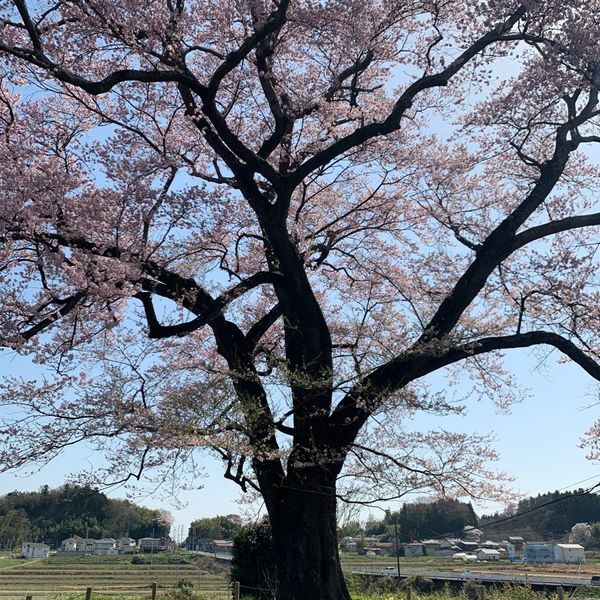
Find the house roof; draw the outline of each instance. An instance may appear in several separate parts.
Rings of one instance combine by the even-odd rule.
[[[44,547],[49,549],[50,547],[48,544],[42,543],[27,542],[23,542],[23,546],[33,547],[38,548],[44,548]]]
[[[404,543],[400,543],[401,546],[407,546],[422,547],[422,542],[408,542]]]
[[[584,547],[578,544],[577,544],[560,543],[555,545],[557,546],[564,549],[584,549]]]

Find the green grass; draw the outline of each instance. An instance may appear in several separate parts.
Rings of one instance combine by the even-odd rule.
[[[555,600],[559,597],[557,595],[547,596],[544,594],[527,590],[509,590],[507,591],[495,590],[486,591],[485,596],[486,600],[548,600],[550,599]],[[470,600],[469,597],[462,593],[454,595],[448,592],[434,592],[430,594],[419,594],[413,591],[412,596],[412,600]],[[376,596],[356,594],[352,595],[352,600],[404,600],[406,597],[406,592],[393,592],[395,593],[381,594]]]
[[[527,588],[523,587],[512,587],[508,589],[485,589],[485,600],[558,600],[558,593],[547,594],[542,592],[534,592]],[[463,592],[438,591],[427,594],[420,594],[414,591],[411,596],[412,600],[470,600],[469,596]],[[377,594],[366,594],[356,593],[352,594],[352,600],[404,600],[407,596],[405,591],[399,591]],[[565,599],[570,597],[566,592]]]

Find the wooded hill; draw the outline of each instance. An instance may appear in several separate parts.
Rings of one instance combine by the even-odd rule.
[[[500,513],[482,516],[479,521],[479,526],[484,532],[487,538],[495,539],[505,537],[509,535],[521,535],[527,539],[537,539],[542,540],[563,538],[575,523],[586,522],[591,524],[600,522],[600,495],[588,492],[582,488],[577,490],[548,492],[524,499]]]
[[[397,528],[399,541],[404,542],[419,539],[434,538],[450,534],[458,536],[465,526],[477,526],[478,519],[471,504],[448,499],[431,502],[405,503],[399,511],[388,513],[380,520],[370,518],[362,529],[357,522],[351,522],[340,528],[339,536],[358,536],[362,534],[369,536],[381,536],[381,540],[388,541],[394,539],[396,526]]]
[[[74,534],[93,538],[130,536],[135,539],[148,536],[165,537],[169,532],[170,524],[165,521],[163,514],[160,510],[141,507],[127,500],[109,498],[103,493],[89,487],[66,484],[55,489],[44,486],[37,492],[12,492],[0,498],[0,548],[10,549],[24,541],[43,541],[53,546],[59,545],[60,541]]]
[[[522,499],[518,504],[511,505],[503,512],[477,517],[471,504],[452,500],[442,500],[431,502],[405,503],[399,511],[386,514],[382,519],[369,519],[363,528],[355,521],[340,527],[339,536],[376,535],[388,540],[393,539],[395,522],[400,541],[441,537],[448,535],[459,536],[465,526],[475,526],[483,531],[485,539],[500,541],[511,535],[519,535],[529,540],[566,539],[574,524],[584,522],[597,525],[592,528],[592,537],[586,544],[590,547],[600,547],[600,495],[580,489],[566,492],[553,491]]]

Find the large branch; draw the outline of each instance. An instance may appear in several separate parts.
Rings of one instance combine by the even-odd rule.
[[[285,286],[285,279],[277,272],[258,272],[246,278],[214,298],[192,278],[184,277],[152,260],[145,260],[138,256],[128,254],[127,259],[138,266],[142,274],[140,279],[129,283],[141,285],[142,291],[134,296],[142,302],[145,310],[151,338],[162,338],[190,333],[222,316],[224,308],[247,292],[262,285]],[[81,250],[87,254],[101,258],[119,260],[123,257],[121,250],[116,246],[103,247],[83,238],[48,233],[35,235],[35,242],[49,246],[56,245],[66,248]],[[159,323],[152,304],[151,293],[173,301],[197,316],[192,321],[175,325],[164,326]],[[58,317],[67,315],[85,295],[81,292],[64,302],[54,317],[48,317],[23,334],[29,339],[56,321]],[[9,237],[13,240],[25,239],[25,237],[15,234]]]
[[[191,86],[195,84],[184,75],[172,70],[155,70],[123,69],[113,72],[102,79],[94,81],[81,76],[59,66],[39,51],[10,46],[0,43],[0,51],[25,61],[52,74],[56,79],[62,82],[79,88],[92,95],[97,95],[109,92],[118,84],[130,81],[147,83],[170,82],[181,82]]]
[[[559,127],[556,136],[554,153],[551,159],[540,165],[540,176],[530,192],[518,206],[491,232],[483,243],[478,247],[475,258],[440,305],[428,324],[417,345],[429,339],[440,339],[449,333],[457,323],[467,308],[483,288],[492,272],[513,252],[520,246],[516,244],[516,232],[539,206],[545,201],[552,192],[563,173],[571,153],[577,146],[568,139],[569,123]]]
[[[143,281],[142,286],[146,291],[138,292],[134,297],[141,301],[144,308],[149,330],[149,337],[153,339],[161,339],[176,336],[186,335],[203,327],[222,315],[223,310],[232,302],[246,292],[264,284],[282,284],[282,278],[275,273],[263,272],[258,272],[213,299],[198,286],[195,300],[186,300],[187,308],[193,308],[197,317],[189,321],[171,325],[161,325],[157,319],[150,291],[177,301],[178,299],[170,287],[165,288],[150,281]],[[187,288],[191,287],[190,280],[187,280]],[[165,270],[161,276],[165,278]],[[169,271],[168,277],[173,278]]]
[[[67,315],[78,306],[78,304],[85,298],[86,294],[80,291],[65,299],[61,300],[56,300],[55,303],[61,306],[51,314],[46,316],[35,324],[25,330],[20,332],[20,335],[23,339],[28,340],[34,337],[55,323],[59,319]]]
[[[562,232],[594,226],[600,226],[600,213],[591,213],[591,214],[569,217],[554,221],[530,228],[516,235],[514,238],[512,246],[513,251],[526,245],[534,241]]]
[[[600,364],[584,352],[570,340],[555,333],[544,331],[533,331],[513,335],[482,338],[476,341],[442,351],[437,356],[434,350],[424,350],[422,354],[416,353],[408,353],[389,362],[376,369],[350,391],[340,402],[331,416],[330,423],[341,446],[347,446],[353,443],[358,432],[367,420],[380,406],[387,396],[402,388],[411,382],[442,368],[463,360],[489,352],[543,345],[553,346],[576,363],[595,379],[600,381]]]

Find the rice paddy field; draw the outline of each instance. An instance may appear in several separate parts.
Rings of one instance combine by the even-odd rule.
[[[63,596],[73,600],[85,598],[86,589],[91,586],[93,598],[150,598],[153,581],[157,584],[158,596],[177,595],[173,593],[181,582],[192,582],[194,591],[202,591],[203,599],[218,600],[231,599],[226,571],[210,560],[187,561],[180,559],[182,564],[175,563],[171,554],[164,557],[156,555],[146,564],[132,564],[132,557],[82,557],[74,558],[52,557],[48,559],[27,561],[22,560],[0,559],[0,600],[18,598],[24,599],[29,595],[38,600]]]

